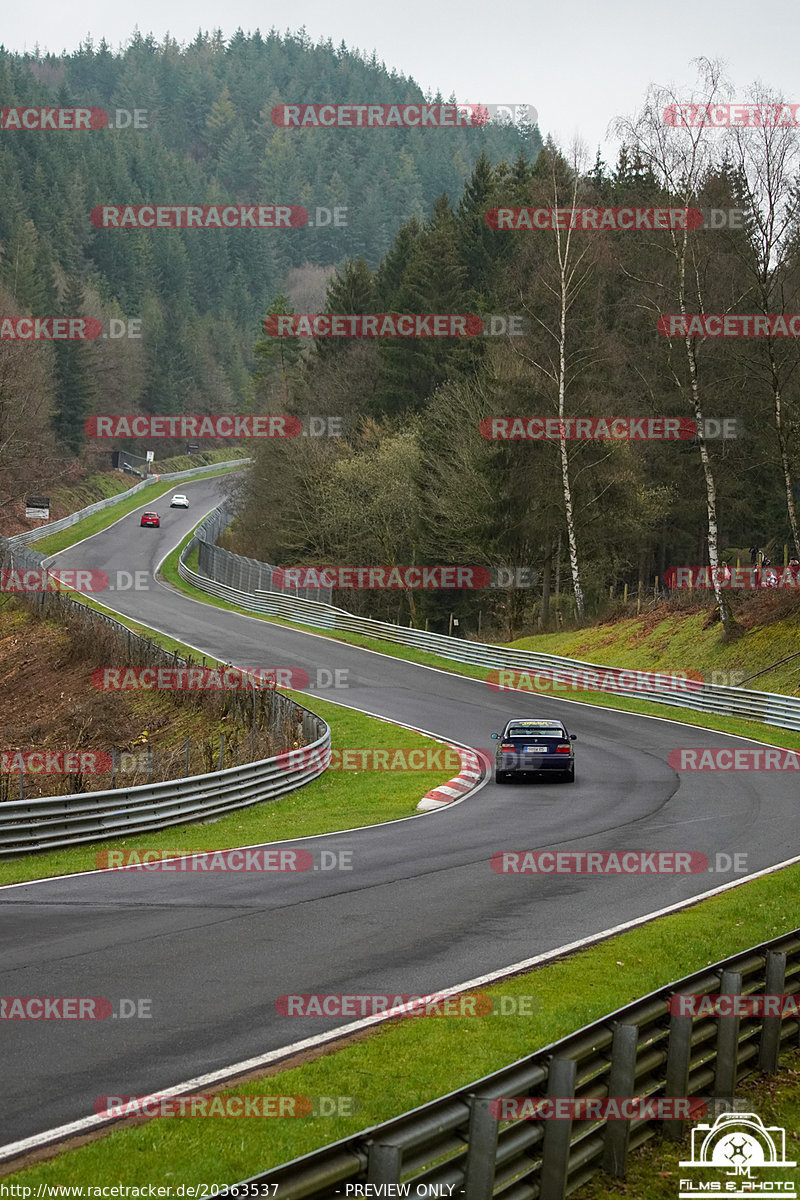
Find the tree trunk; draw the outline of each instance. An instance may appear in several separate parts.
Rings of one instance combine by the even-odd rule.
[[[542,581],[541,618],[543,632],[549,628],[550,618],[550,592],[552,561],[552,545],[548,545],[545,559],[543,564]]]
[[[583,620],[585,611],[583,591],[581,585],[571,486],[569,475],[566,439],[562,436],[559,441],[562,484],[571,573],[573,585],[576,613],[578,620]],[[565,416],[566,367],[565,358],[567,286],[566,280],[565,263],[561,265],[561,304],[559,350],[559,394],[558,409],[559,421],[563,421]]]
[[[734,624],[728,598],[720,584],[717,574],[719,564],[718,547],[718,530],[715,482],[703,432],[705,426],[701,406],[694,343],[688,335],[685,340],[690,376],[693,409],[698,431],[698,442],[705,483],[707,518],[707,544],[714,591],[724,632],[728,636],[733,630]],[[682,294],[681,296],[681,311],[685,314]]]
[[[793,489],[793,482],[782,416],[782,392],[772,343],[770,340],[769,353],[774,406],[775,424],[779,446],[786,498],[787,509],[795,551],[795,556],[800,557],[800,538]]]

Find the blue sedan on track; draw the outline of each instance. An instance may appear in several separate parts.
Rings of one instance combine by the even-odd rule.
[[[574,742],[577,736],[569,733],[561,721],[519,718],[508,721],[503,734],[493,733],[492,738],[499,741],[495,758],[495,779],[498,784],[505,783],[513,776],[556,774],[563,780],[570,783],[575,781]]]

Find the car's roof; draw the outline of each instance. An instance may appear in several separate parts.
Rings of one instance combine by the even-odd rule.
[[[143,516],[158,516],[158,513],[154,510],[148,510],[143,513]]]
[[[546,731],[551,731],[555,734],[566,730],[566,727],[562,721],[546,720],[537,721],[525,718],[526,719],[511,719],[506,726],[506,730],[512,730],[519,736],[523,736],[530,731],[542,733]]]
[[[559,720],[522,718],[512,718],[506,723],[510,725],[512,724],[528,726],[551,726],[555,728],[559,728],[563,727],[563,722]]]

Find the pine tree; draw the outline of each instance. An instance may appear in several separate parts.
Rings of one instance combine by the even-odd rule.
[[[391,311],[416,314],[470,314],[475,312],[475,298],[466,285],[467,271],[460,254],[457,223],[446,194],[436,201],[431,222],[414,246],[408,265],[396,290]],[[464,371],[474,367],[481,354],[480,343],[471,337],[447,339],[422,337],[416,338],[382,340],[380,345],[381,377],[375,406],[389,413],[418,409],[452,371]]]
[[[251,141],[242,129],[234,126],[219,150],[218,173],[221,182],[228,188],[234,199],[243,200],[255,192],[258,167],[258,160]]]
[[[275,381],[279,382],[282,395],[288,405],[290,398],[290,384],[303,348],[303,339],[296,337],[263,337],[255,343],[254,351],[259,364],[254,377],[254,382],[261,387],[267,387]],[[275,315],[293,315],[294,309],[290,306],[287,295],[282,293],[275,297],[265,312],[265,318]]]
[[[54,432],[72,453],[78,453],[84,441],[84,422],[90,410],[95,393],[91,365],[92,345],[80,341],[56,341],[55,345],[56,359],[56,404],[53,420]],[[63,316],[76,317],[83,315],[83,289],[76,277],[70,277],[64,299]]]
[[[498,264],[507,259],[511,252],[511,239],[488,227],[485,214],[496,205],[496,180],[495,173],[485,153],[482,153],[475,166],[472,176],[466,184],[458,207],[459,241],[462,257],[467,269],[465,282],[467,287],[483,297],[486,305],[491,306],[495,287]]]
[[[218,97],[214,102],[205,122],[205,130],[207,143],[212,153],[217,156],[238,123],[237,114],[232,102],[229,90],[226,84]]]

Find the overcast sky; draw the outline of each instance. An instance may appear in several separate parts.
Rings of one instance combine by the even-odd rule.
[[[755,79],[773,87],[789,102],[800,102],[798,55],[799,0],[773,0],[761,9],[750,0],[671,0],[646,4],[632,0],[563,0],[545,4],[531,0],[454,0],[397,0],[393,4],[374,0],[311,0],[295,5],[269,5],[260,0],[140,0],[136,5],[69,5],[60,0],[41,0],[37,5],[8,4],[0,25],[0,39],[8,50],[73,50],[89,34],[97,41],[103,36],[114,48],[124,45],[135,27],[160,39],[167,31],[181,44],[191,40],[199,30],[221,29],[227,38],[240,26],[245,32],[306,28],[313,41],[322,36],[371,53],[427,88],[465,102],[531,104],[537,109],[542,134],[551,133],[564,149],[579,134],[593,159],[598,143],[611,155],[616,142],[606,137],[608,122],[616,115],[630,115],[641,102],[649,82],[689,88],[696,75],[689,61],[698,56],[722,59],[739,96]]]

